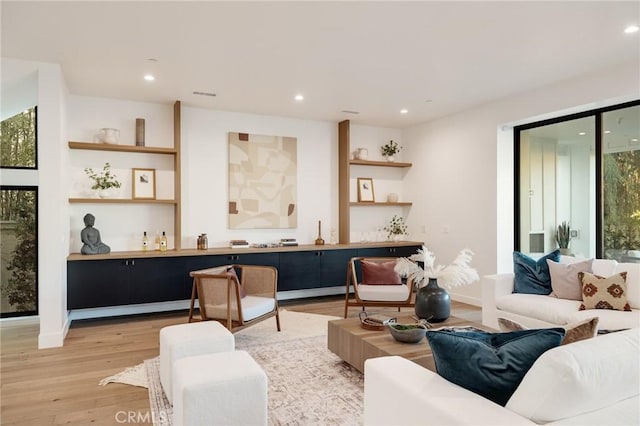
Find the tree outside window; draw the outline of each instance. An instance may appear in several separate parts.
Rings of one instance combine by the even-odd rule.
[[[37,168],[37,107],[33,107],[29,109],[2,121],[0,125],[0,167],[5,168],[28,168],[33,169]]]

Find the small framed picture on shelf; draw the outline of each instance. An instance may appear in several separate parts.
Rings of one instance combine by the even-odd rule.
[[[156,200],[156,182],[155,169],[142,169],[134,168],[132,171],[132,199],[145,200]]]
[[[374,192],[373,185],[373,178],[357,178],[358,194],[358,202],[371,202],[371,203],[375,202]]]

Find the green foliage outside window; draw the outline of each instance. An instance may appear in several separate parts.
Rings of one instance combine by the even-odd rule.
[[[640,250],[640,150],[632,150],[617,153],[605,154],[603,158],[604,186],[603,190],[604,202],[604,249],[605,257],[616,258],[616,251]]]
[[[14,313],[37,313],[37,215],[36,211],[37,201],[37,192],[35,188],[12,187],[3,187],[0,191],[0,216],[2,227],[1,237],[3,242],[2,270],[4,275],[1,290],[4,304],[8,302],[10,309],[3,305],[2,316],[8,316]]]
[[[37,139],[36,122],[36,106],[29,109],[14,116],[4,120],[0,124],[0,167],[7,168],[36,168],[36,143]]]

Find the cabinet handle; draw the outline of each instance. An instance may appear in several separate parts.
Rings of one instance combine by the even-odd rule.
[[[135,264],[135,260],[131,260],[131,266],[134,266]]]

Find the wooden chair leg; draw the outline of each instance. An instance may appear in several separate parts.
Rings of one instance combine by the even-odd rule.
[[[280,332],[281,330],[280,320],[279,316],[279,312],[277,309],[276,313],[276,317],[277,331]]]
[[[194,278],[192,287],[192,291],[190,305],[188,322],[191,323],[193,320],[193,316],[195,303],[195,299],[197,292],[196,278]]]

